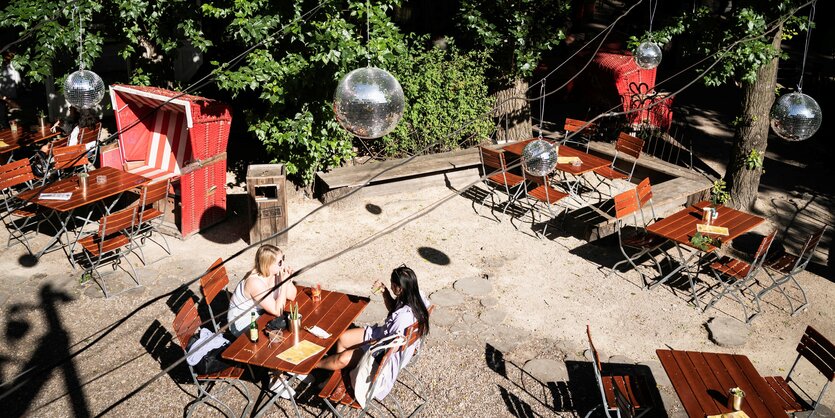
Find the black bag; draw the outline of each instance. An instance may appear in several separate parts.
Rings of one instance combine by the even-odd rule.
[[[202,357],[196,365],[192,366],[195,372],[199,375],[205,375],[221,371],[231,366],[231,364],[227,363],[221,358],[221,354],[225,348],[229,345],[228,340],[227,343],[222,346],[212,350]],[[199,340],[200,333],[199,329],[188,341],[186,352],[190,352],[193,345]]]
[[[34,175],[39,178],[43,178],[45,176],[50,173],[53,163],[44,152],[40,151],[36,151],[30,160],[30,164]]]

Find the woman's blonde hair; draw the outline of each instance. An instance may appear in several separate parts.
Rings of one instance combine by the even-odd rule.
[[[255,258],[254,270],[263,277],[269,276],[270,267],[279,257],[283,256],[283,252],[278,247],[268,244],[263,245],[257,250]]]

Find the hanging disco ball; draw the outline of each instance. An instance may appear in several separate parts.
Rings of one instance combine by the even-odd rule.
[[[558,147],[546,141],[540,139],[531,142],[524,147],[522,155],[524,168],[528,173],[534,176],[541,177],[545,176],[551,172],[556,166],[558,159]]]
[[[655,42],[645,41],[640,44],[634,52],[634,58],[636,63],[640,68],[649,70],[655,68],[660,64],[662,57],[662,52],[660,48]]]
[[[70,74],[66,79],[64,85],[64,94],[67,101],[73,106],[80,109],[85,109],[90,108],[98,104],[103,98],[105,91],[105,87],[101,78],[95,73],[91,71],[81,69]]]
[[[782,138],[791,141],[800,141],[810,138],[819,128],[822,121],[822,114],[821,109],[817,102],[811,97],[800,92],[794,92],[784,95],[777,99],[770,112],[770,124],[774,132]]]
[[[374,67],[367,67],[354,70],[346,75],[339,81],[334,97],[334,113],[339,124],[345,129],[358,137],[366,139],[379,138],[391,132],[396,126],[403,115],[405,105],[404,94],[399,82],[388,72],[382,69]]]

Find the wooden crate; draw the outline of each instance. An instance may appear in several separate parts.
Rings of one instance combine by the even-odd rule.
[[[273,235],[287,227],[286,192],[285,194],[286,174],[283,164],[259,164],[248,166],[246,179],[248,196],[250,219],[250,243],[254,243]],[[287,232],[264,242],[279,246],[287,243]]]

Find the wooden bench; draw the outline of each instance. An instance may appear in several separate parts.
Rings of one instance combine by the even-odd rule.
[[[335,168],[327,172],[316,172],[316,193],[325,204],[352,191],[366,183],[364,192],[383,194],[391,190],[404,190],[402,185],[387,187],[383,186],[395,182],[413,180],[417,183],[423,183],[437,181],[438,177],[453,172],[468,170],[473,174],[478,170],[480,163],[478,147],[468,149],[413,157],[407,162],[408,158],[394,159],[377,162],[371,162],[357,166],[348,166]]]

